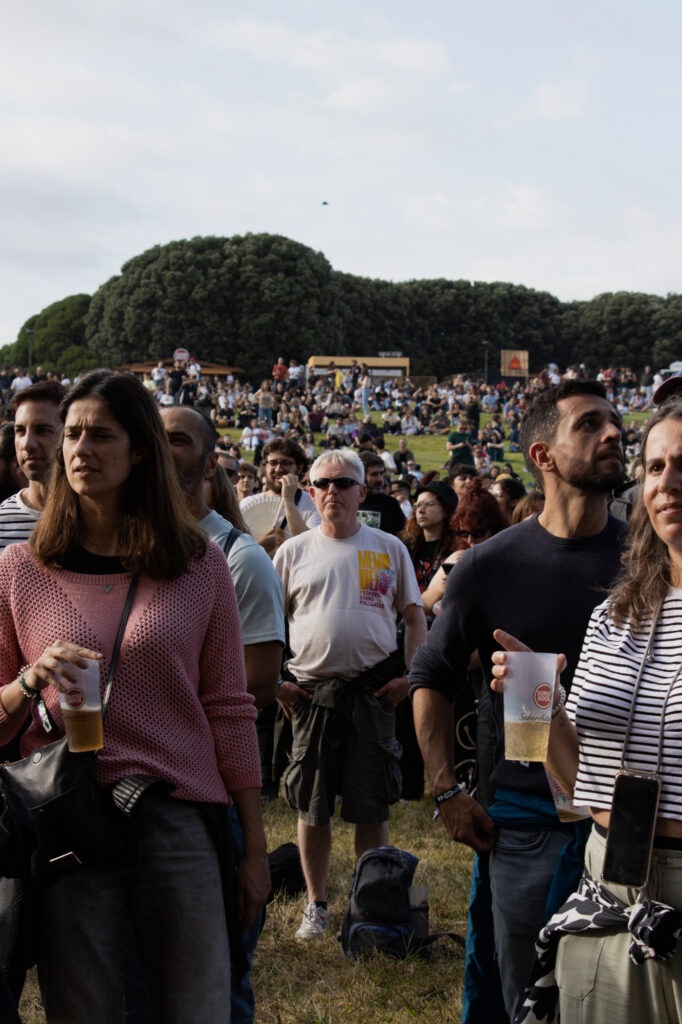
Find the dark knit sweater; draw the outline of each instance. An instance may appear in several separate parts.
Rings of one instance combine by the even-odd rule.
[[[603,599],[618,570],[624,525],[610,516],[604,531],[594,537],[563,539],[549,534],[534,516],[466,552],[449,577],[441,610],[431,629],[426,642],[415,655],[410,674],[411,688],[434,688],[456,702],[459,689],[464,685],[471,652],[478,650],[483,673],[490,679],[491,653],[498,648],[491,635],[498,627],[515,636],[535,651],[564,653],[568,663],[561,680],[568,692],[591,612]],[[503,751],[503,708],[501,694],[491,694],[498,734],[493,783],[527,792],[548,795],[543,765],[505,761]]]

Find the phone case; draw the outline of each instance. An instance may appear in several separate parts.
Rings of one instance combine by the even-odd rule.
[[[602,869],[602,880],[607,883],[639,888],[645,885],[648,875],[654,838],[660,790],[660,779],[655,776],[623,771],[616,776],[610,820]]]

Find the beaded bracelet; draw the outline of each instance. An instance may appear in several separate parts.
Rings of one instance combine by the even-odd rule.
[[[30,687],[25,680],[23,673],[29,666],[26,666],[21,669],[18,675],[18,681],[24,696],[30,700],[37,700],[40,695],[40,690]]]

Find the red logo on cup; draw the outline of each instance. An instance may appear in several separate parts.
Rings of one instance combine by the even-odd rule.
[[[75,709],[81,708],[85,702],[85,696],[84,691],[76,687],[67,690],[65,695],[66,701],[70,708]]]
[[[541,683],[535,690],[533,696],[534,703],[541,709],[546,709],[550,704],[552,700],[552,689],[548,683]]]

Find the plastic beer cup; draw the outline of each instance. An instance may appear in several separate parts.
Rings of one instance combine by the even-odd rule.
[[[87,659],[87,668],[74,670],[76,681],[70,685],[68,690],[60,692],[59,697],[69,749],[73,752],[81,752],[102,749],[103,742],[102,708],[100,686],[100,660]]]
[[[507,652],[503,694],[505,739],[505,757],[508,761],[541,762],[546,760],[554,692],[557,661],[557,655],[552,653],[520,652]]]

